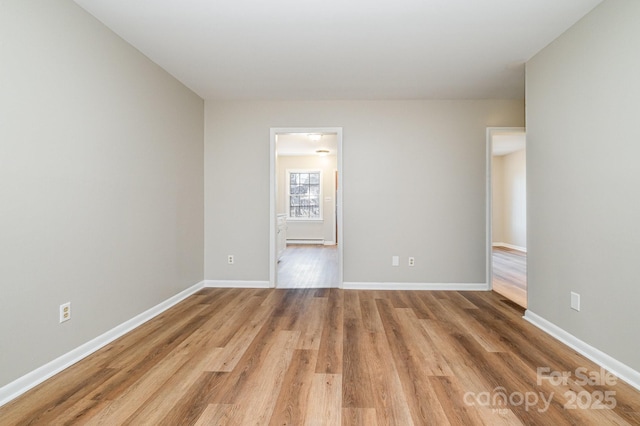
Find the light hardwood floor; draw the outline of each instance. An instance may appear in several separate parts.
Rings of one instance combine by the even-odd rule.
[[[339,282],[338,265],[338,253],[337,246],[311,245],[295,245],[289,244],[285,250],[278,264],[277,278],[278,288],[333,288],[338,287]]]
[[[277,290],[267,289],[204,289],[174,307],[0,409],[0,425],[47,425],[70,424],[93,425],[340,425],[501,425],[579,425],[640,424],[640,392],[619,380],[614,386],[581,384],[574,373],[579,366],[598,373],[598,367],[520,318],[523,312],[494,292],[347,291],[335,289]],[[580,404],[603,402],[597,395],[614,391],[615,409],[565,408],[574,395],[583,395]],[[555,385],[546,377],[538,385],[537,368],[546,368],[556,372],[569,372],[572,376],[566,384]],[[551,402],[525,406],[523,397],[532,402],[535,395]],[[495,397],[506,394],[507,401]]]
[[[526,273],[527,263],[527,257],[526,253],[520,251],[502,247],[493,247],[492,253],[493,271],[493,290],[511,300],[526,309],[527,305],[527,277]]]

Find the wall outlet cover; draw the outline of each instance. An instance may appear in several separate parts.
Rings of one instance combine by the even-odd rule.
[[[60,323],[65,322],[71,319],[71,305],[70,301],[60,305],[59,308],[59,321]]]
[[[571,292],[571,308],[577,311],[580,311],[580,294],[573,292]]]

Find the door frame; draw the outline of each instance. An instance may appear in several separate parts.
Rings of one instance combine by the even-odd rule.
[[[270,237],[269,260],[270,267],[269,282],[269,288],[277,288],[277,193],[276,160],[277,153],[276,148],[276,135],[288,133],[332,133],[336,134],[337,142],[337,160],[338,182],[336,194],[337,216],[337,221],[336,225],[337,229],[338,271],[338,288],[343,288],[343,202],[342,191],[344,178],[343,171],[342,149],[343,141],[343,131],[342,127],[305,127],[299,128],[270,128],[270,206],[269,233]]]
[[[493,147],[493,135],[500,132],[522,132],[526,133],[526,127],[487,127],[486,130],[486,268],[487,290],[491,291],[493,287],[493,270],[492,255],[493,203],[492,179]]]

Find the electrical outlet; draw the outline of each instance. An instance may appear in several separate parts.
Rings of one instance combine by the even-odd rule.
[[[395,267],[399,266],[399,256],[392,256],[392,266],[396,266]]]
[[[228,259],[227,260],[228,264],[232,265],[233,263],[234,265],[234,256],[232,255],[228,255]]]
[[[67,321],[71,319],[71,302],[67,302],[59,306],[59,322],[61,323]]]
[[[409,257],[408,260],[408,266],[411,267],[415,266],[415,258],[413,257]]]
[[[571,308],[577,311],[580,311],[580,294],[573,292],[571,292]]]

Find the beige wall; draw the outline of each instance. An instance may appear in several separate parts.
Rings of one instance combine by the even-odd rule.
[[[94,338],[203,279],[203,101],[69,0],[10,0],[0,2],[0,218],[0,288],[3,307],[0,311],[0,387]],[[58,306],[66,301],[72,301],[72,320],[63,324],[58,324]]]
[[[528,302],[530,310],[638,371],[640,367],[640,340],[638,336],[640,288],[637,269],[640,244],[640,166],[640,128],[637,121],[640,108],[640,24],[640,2],[628,0],[607,0],[527,63],[527,158],[529,206],[528,279],[529,285]],[[570,310],[570,291],[581,294],[581,312]]]
[[[485,187],[486,159],[486,126],[524,126],[524,103],[520,100],[479,100],[474,101],[326,101],[310,102],[206,101],[205,107],[205,278],[215,280],[250,280],[267,281],[269,277],[269,128],[296,127],[343,127],[344,280],[351,282],[486,283]],[[392,255],[401,256],[401,267],[391,267]],[[416,266],[410,269],[406,266],[407,256],[416,257]],[[226,265],[226,254],[235,254],[235,265]]]
[[[287,220],[287,239],[292,240],[322,240],[327,243],[335,243],[335,224],[336,220],[335,211],[335,172],[337,168],[337,157],[333,155],[324,157],[318,156],[279,156],[277,163],[277,213],[287,213],[286,182],[287,170],[294,169],[309,169],[322,171],[322,185],[323,221],[305,221]]]
[[[504,216],[505,222],[504,231],[505,243],[524,248],[527,246],[526,233],[526,150],[521,150],[504,156]]]
[[[521,150],[506,155],[493,157],[492,171],[493,207],[493,242],[503,243],[522,248],[526,248],[526,156],[526,150]]]
[[[492,173],[491,177],[492,193],[492,243],[500,243],[504,242],[504,194],[504,156],[492,156]]]

